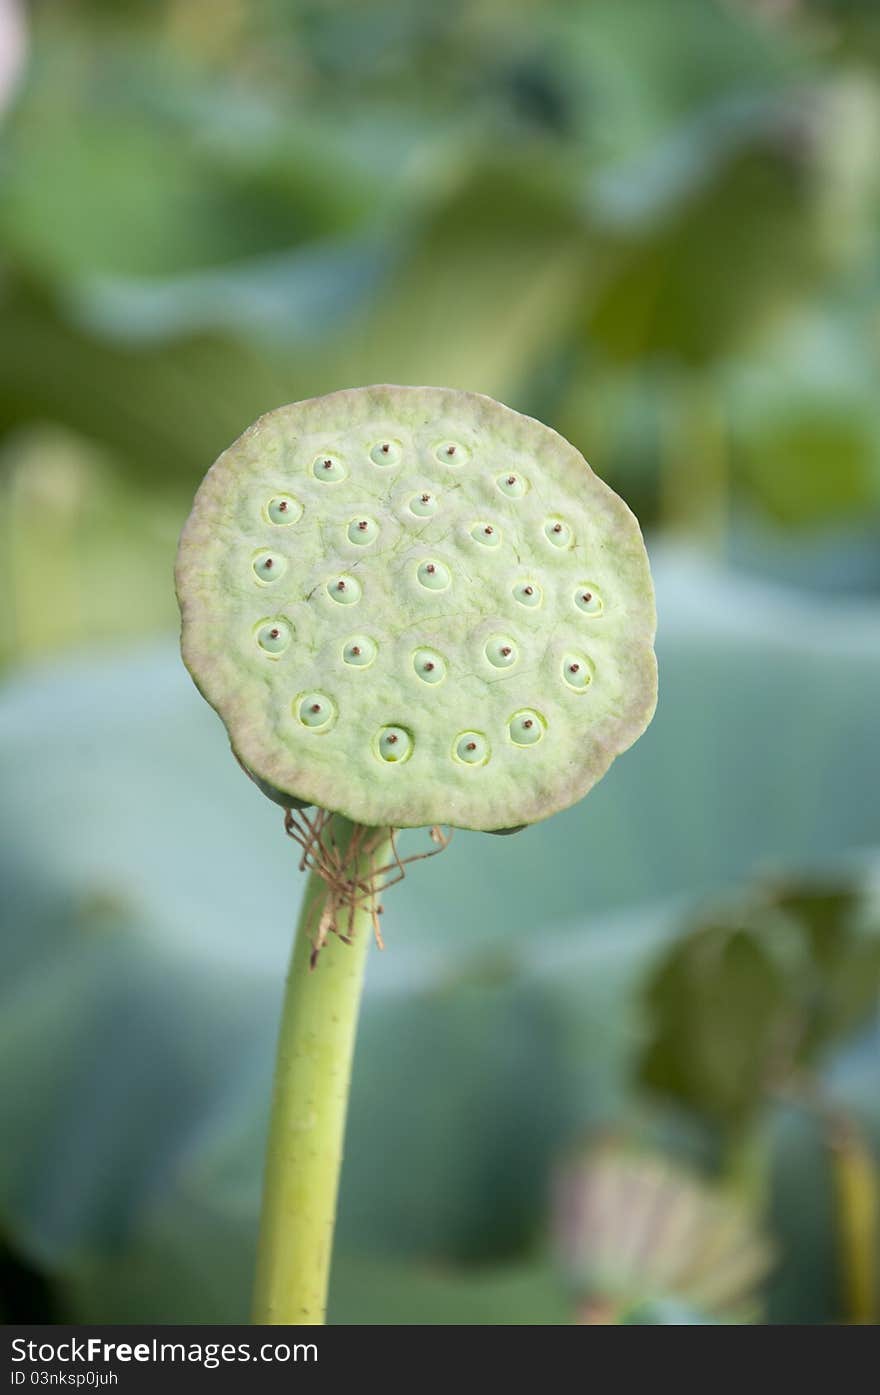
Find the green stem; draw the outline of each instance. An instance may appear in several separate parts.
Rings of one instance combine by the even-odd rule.
[[[266,1163],[253,1314],[255,1324],[320,1324],[324,1322],[340,1169],[358,1011],[367,952],[373,931],[369,907],[354,910],[351,945],[330,934],[313,971],[311,967],[312,944],[330,893],[315,872],[310,873],[288,975],[279,1039]],[[364,879],[387,861],[387,842],[360,859],[356,875]],[[340,851],[346,849],[355,827],[336,815],[331,830]]]

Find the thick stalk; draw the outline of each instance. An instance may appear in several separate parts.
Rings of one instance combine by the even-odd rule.
[[[312,946],[329,894],[325,884],[313,871],[309,879],[293,949],[281,1021],[266,1162],[253,1315],[255,1324],[322,1324],[324,1320],[354,1042],[366,957],[373,930],[368,907],[355,909],[351,945],[330,934],[313,971],[310,966]],[[365,878],[387,860],[388,845],[384,843],[361,859],[357,876]],[[337,816],[333,821],[333,835],[340,850],[348,846],[354,826]],[[339,928],[348,932],[348,912]]]

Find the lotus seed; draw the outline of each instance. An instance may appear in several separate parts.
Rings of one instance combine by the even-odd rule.
[[[406,729],[396,726],[390,726],[385,728],[380,732],[378,742],[378,751],[381,758],[387,762],[399,764],[407,760],[412,753],[413,747],[413,739],[411,735]]]
[[[295,523],[303,512],[302,507],[298,502],[289,496],[277,496],[270,500],[267,506],[267,515],[274,524],[285,525]]]
[[[435,496],[427,492],[423,492],[412,497],[409,502],[409,507],[412,513],[420,517],[427,517],[436,513],[438,505]]]
[[[370,458],[376,465],[389,466],[397,464],[402,457],[402,447],[398,441],[389,440],[375,444],[370,451]]]
[[[456,740],[454,747],[454,754],[457,760],[463,763],[474,766],[483,765],[488,761],[490,753],[489,744],[481,734],[476,732],[464,732]]]
[[[270,655],[276,656],[285,651],[291,641],[291,630],[288,624],[280,619],[265,622],[259,627],[256,634],[257,642],[260,648]]]
[[[528,487],[528,483],[524,477],[513,473],[504,472],[496,477],[495,483],[499,490],[505,495],[512,498],[519,498],[524,495]]]
[[[365,546],[375,541],[379,534],[379,526],[373,518],[361,518],[353,520],[349,525],[347,532],[349,540],[357,545]]]
[[[565,683],[573,690],[583,692],[589,687],[593,676],[591,663],[586,657],[578,654],[569,653],[564,656],[562,662],[562,676]]]
[[[484,652],[490,664],[497,668],[507,668],[514,664],[518,656],[516,646],[512,640],[504,636],[492,636],[486,643]]]
[[[437,561],[425,561],[419,565],[417,573],[418,579],[422,586],[432,590],[444,590],[449,586],[451,579],[451,574],[448,568],[444,563]]]
[[[592,615],[601,614],[604,608],[602,600],[598,593],[592,587],[579,587],[574,596],[575,605],[584,613]]]
[[[274,554],[265,552],[257,554],[253,562],[253,570],[258,579],[266,583],[276,581],[283,575],[286,568],[286,560]]]
[[[497,547],[501,540],[501,532],[491,524],[479,523],[473,526],[470,531],[471,537],[483,545],[489,547]]]
[[[317,479],[327,483],[338,483],[346,479],[348,472],[341,462],[332,456],[318,456],[313,463],[312,472]]]
[[[540,714],[530,709],[524,709],[511,717],[508,727],[510,738],[516,746],[529,746],[537,744],[543,738],[545,726],[544,720]]]
[[[446,661],[442,655],[430,648],[418,648],[413,655],[413,667],[417,677],[428,684],[436,684],[440,682],[446,677],[447,669]]]
[[[315,731],[328,728],[335,721],[336,713],[336,706],[332,699],[322,693],[315,692],[303,694],[296,702],[296,708],[300,722],[306,727]]]
[[[546,521],[544,527],[544,532],[549,541],[556,547],[561,549],[570,547],[573,541],[573,531],[567,523],[557,518],[553,518]]]
[[[371,637],[364,635],[357,635],[350,638],[343,647],[342,656],[345,663],[354,667],[368,667],[375,659],[378,652],[378,647],[376,643]]]
[[[435,456],[444,464],[457,466],[463,464],[467,461],[469,454],[466,448],[459,443],[451,441],[446,441],[439,444],[435,450]]]
[[[354,577],[350,575],[334,578],[327,583],[327,590],[332,599],[338,603],[344,605],[354,604],[360,600],[362,593],[360,582]]]
[[[512,594],[515,600],[525,607],[533,608],[541,605],[543,592],[540,586],[535,582],[528,581],[526,582],[519,582],[514,585]]]

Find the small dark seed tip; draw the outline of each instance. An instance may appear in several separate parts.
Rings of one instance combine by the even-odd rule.
[[[500,651],[502,656],[506,657],[511,654],[511,648],[508,646],[503,646]]]
[[[435,666],[434,662],[429,661],[424,664],[424,671],[429,672],[434,670]]]
[[[384,443],[381,447],[382,453],[388,454],[390,447],[388,443]]]
[[[557,534],[561,533],[562,529],[562,525],[556,522],[553,526],[552,531]]]
[[[530,729],[533,725],[533,719],[528,719],[524,721],[523,725],[525,729]]]
[[[270,558],[265,560],[264,564],[264,568],[268,570],[272,568],[273,564],[273,560]]]
[[[569,671],[572,673],[578,673],[580,666],[576,663],[571,663]]]
[[[368,522],[365,520],[361,520],[363,521],[359,521],[358,526],[359,530],[366,530],[368,526]]]
[[[526,586],[524,589],[524,594],[530,596],[534,594],[534,588],[530,586]]]
[[[398,739],[397,735],[392,733],[388,736],[387,741],[388,739],[388,744],[395,744]]]
[[[511,486],[516,483],[516,478],[513,474],[507,477],[507,483]]]
[[[447,456],[451,456],[455,454],[456,448],[453,444],[447,447],[446,452]]]
[[[360,646],[353,646],[351,651],[353,656],[360,656],[361,652]]]
[[[332,468],[332,463],[333,463],[331,459],[325,459],[323,462],[323,466],[326,470]]]
[[[426,493],[421,496],[421,502],[426,503],[430,502],[430,495]]]
[[[466,748],[468,751],[472,751],[476,749],[476,743],[472,741],[466,744]]]
[[[344,580],[340,580],[337,584],[337,590],[341,591],[345,590],[345,584]]]
[[[484,533],[488,536],[493,534],[494,529],[490,526],[486,526],[484,529]]]
[[[585,603],[589,603],[592,599],[592,593],[587,592],[582,595],[582,599]]]
[[[287,501],[281,501],[279,504],[279,511],[283,512],[287,511],[288,507]]]
[[[321,711],[321,706],[319,703],[315,703],[310,707],[311,712],[316,714]]]
[[[272,628],[269,633],[269,637],[273,640],[279,638],[280,631],[276,628]]]
[[[436,570],[435,564],[429,563],[426,567],[426,572],[429,574],[434,574]]]

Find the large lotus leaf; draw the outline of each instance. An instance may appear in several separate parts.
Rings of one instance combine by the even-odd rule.
[[[585,1123],[620,1114],[636,1023],[623,1007],[671,928],[670,910],[632,919],[638,903],[716,890],[765,860],[806,863],[876,841],[876,751],[870,740],[878,672],[876,621],[668,560],[659,571],[663,699],[640,761],[630,757],[584,805],[512,841],[465,834],[387,897],[387,954],[372,956],[343,1190],[339,1253],[376,1248],[465,1259],[517,1253],[540,1226],[549,1156]],[[239,775],[222,735],[168,648],[113,661],[54,664],[7,684],[0,713],[4,797],[12,810],[4,840],[3,1135],[17,1142],[3,1157],[0,1190],[5,1225],[19,1250],[71,1272],[81,1256],[121,1254],[154,1214],[168,1214],[185,1235],[195,1193],[209,1212],[239,1208],[242,1258],[211,1311],[239,1316],[253,1228],[274,1029],[299,883],[273,808]],[[175,1207],[176,1183],[192,1174],[198,1181]],[[114,1286],[120,1313],[138,1300]],[[178,1312],[198,1311],[191,1285]],[[624,909],[602,928],[596,915]]]

